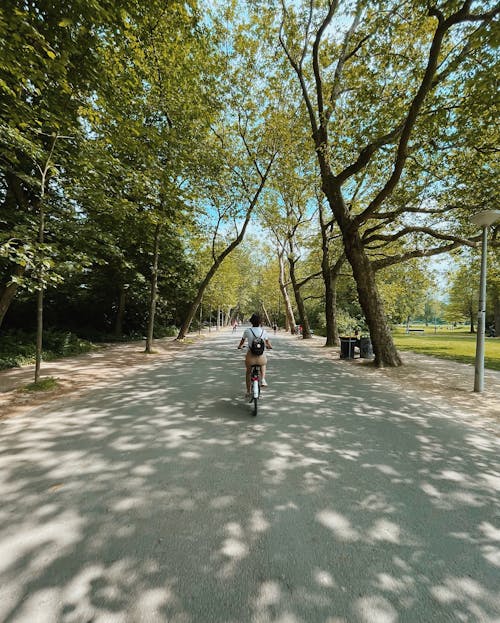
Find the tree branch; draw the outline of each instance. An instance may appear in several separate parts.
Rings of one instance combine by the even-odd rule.
[[[366,246],[375,241],[383,241],[388,243],[393,242],[411,233],[422,233],[437,239],[457,242],[461,245],[465,245],[473,247],[481,240],[481,234],[470,238],[465,238],[451,234],[447,234],[436,231],[428,227],[418,227],[406,227],[392,234],[379,234],[362,238]]]
[[[426,68],[418,90],[410,106],[401,131],[395,160],[392,173],[383,187],[377,194],[364,211],[353,219],[351,227],[357,227],[369,218],[392,192],[399,181],[408,156],[408,146],[411,134],[426,97],[434,85],[436,72],[445,35],[454,25],[464,21],[468,21],[471,16],[468,12],[471,1],[465,0],[462,7],[446,19],[436,7],[430,6],[429,15],[436,17],[438,21],[438,25],[435,31],[429,53]],[[491,19],[488,13],[481,18],[475,15],[478,19]],[[498,8],[489,13],[496,14]]]
[[[310,120],[310,121],[314,136],[316,134],[318,128],[313,107],[309,95],[302,71],[302,66],[296,62],[287,47],[283,37],[283,20],[280,26],[279,38],[280,44],[284,51],[292,67],[297,75]]]
[[[313,44],[312,55],[313,72],[315,78],[317,102],[318,112],[321,126],[324,126],[324,110],[323,89],[319,59],[319,50],[321,43],[322,36],[330,23],[338,7],[338,0],[333,0],[329,2],[329,9],[323,21],[316,34],[315,40]]]
[[[336,102],[341,92],[340,86],[340,82],[345,62],[355,54],[369,37],[369,34],[361,40],[351,53],[347,54],[347,50],[351,37],[355,32],[359,23],[362,12],[361,4],[358,0],[355,17],[349,29],[345,36],[341,52],[335,70],[332,88],[329,100],[330,102],[330,109],[326,116],[327,121],[330,117],[335,109]]]

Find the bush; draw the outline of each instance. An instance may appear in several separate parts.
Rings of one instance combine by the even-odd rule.
[[[346,311],[342,309],[337,309],[336,319],[338,328],[339,336],[351,335],[357,327],[363,332],[367,330],[366,329],[364,322],[352,316]],[[322,336],[326,336],[326,329],[324,315],[319,325],[315,329],[316,334]]]
[[[158,339],[166,337],[175,337],[178,333],[179,329],[174,326],[161,326],[155,328],[154,333],[154,337]]]
[[[36,350],[36,334],[17,330],[3,335],[0,346],[0,370],[31,364],[35,362]],[[82,339],[72,333],[53,330],[46,330],[43,336],[43,350],[42,357],[46,361],[87,352],[96,348],[91,342]]]

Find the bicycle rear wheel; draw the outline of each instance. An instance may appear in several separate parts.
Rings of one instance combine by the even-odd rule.
[[[254,397],[253,400],[253,416],[255,417],[257,416],[258,408],[258,398]]]

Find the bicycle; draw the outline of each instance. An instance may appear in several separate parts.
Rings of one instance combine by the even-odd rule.
[[[249,402],[253,404],[253,417],[257,416],[258,408],[258,401],[260,397],[261,389],[261,366],[256,364],[251,366],[250,382],[251,380],[250,389],[250,398]]]

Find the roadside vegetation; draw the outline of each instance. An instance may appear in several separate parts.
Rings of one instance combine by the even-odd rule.
[[[13,331],[3,335],[0,344],[0,370],[28,365],[35,363],[35,334],[22,331]],[[70,332],[52,331],[45,331],[43,359],[47,361],[84,353],[100,348],[87,340],[82,339]]]
[[[268,325],[276,322],[291,332],[300,324],[304,340],[323,332],[326,347],[338,346],[341,333],[358,328],[372,340],[376,366],[401,365],[391,327],[419,319],[466,322],[475,330],[481,233],[470,218],[479,211],[497,209],[498,145],[495,21],[500,7],[465,1],[426,4],[415,0],[348,3],[304,0],[224,1],[179,0],[140,2],[129,0],[84,3],[3,0],[0,10],[0,332],[2,367],[35,361],[34,382],[39,380],[42,360],[82,352],[104,334],[117,340],[145,338],[145,352],[153,352],[153,340],[176,330],[177,340],[206,322],[224,326],[259,311]],[[499,221],[490,228],[486,322],[500,330],[500,289]],[[445,254],[449,267],[448,284],[437,283],[428,258]]]
[[[21,391],[28,392],[40,392],[51,391],[58,388],[58,382],[56,378],[50,377],[45,377],[39,381],[31,383],[25,386]]]

